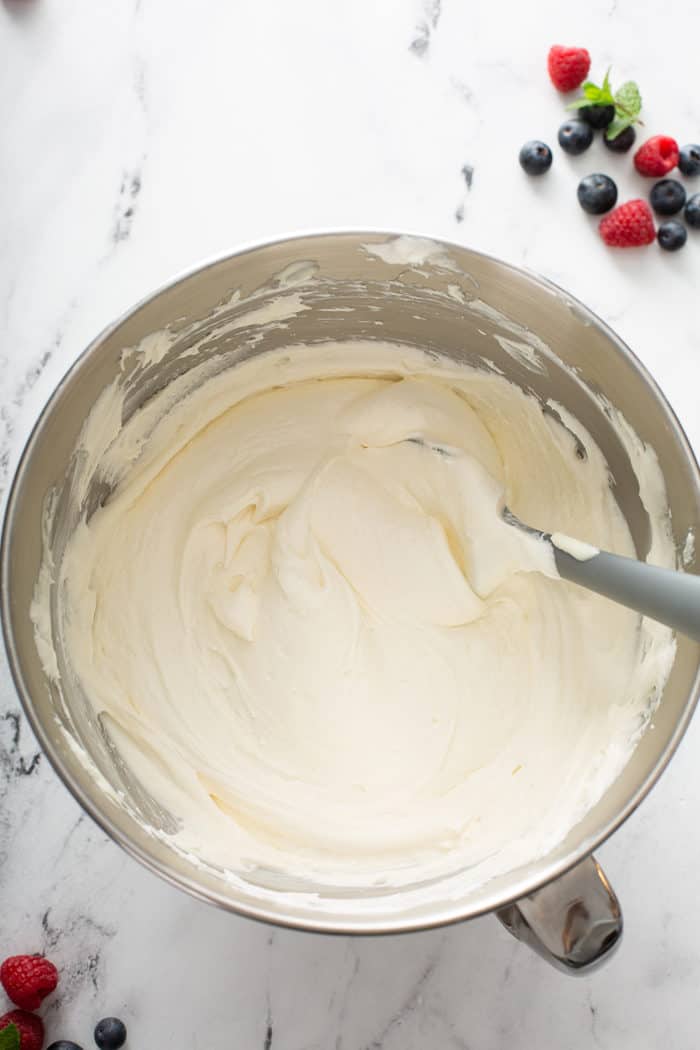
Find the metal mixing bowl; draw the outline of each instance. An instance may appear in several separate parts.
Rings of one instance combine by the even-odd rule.
[[[646,554],[648,522],[626,452],[598,394],[602,392],[657,453],[666,482],[675,540],[681,546],[690,528],[700,524],[700,479],[695,459],[677,419],[649,374],[623,343],[592,313],[548,282],[465,248],[382,233],[341,232],[298,237],[252,247],[198,268],[151,295],[102,334],[85,351],[50,398],[24,450],[9,497],[2,541],[2,619],[14,680],[35,733],[62,781],[109,835],[153,871],[200,898],[262,920],[322,931],[373,933],[419,929],[495,911],[514,933],[574,970],[600,957],[620,939],[621,919],[614,895],[597,867],[585,858],[637,807],[669,761],[689,721],[698,693],[700,646],[681,637],[673,669],[654,720],[655,730],[645,734],[623,773],[563,843],[542,858],[467,893],[460,893],[458,877],[423,891],[382,892],[376,887],[342,895],[327,888],[288,884],[273,873],[234,879],[173,850],[165,835],[153,835],[153,824],[167,833],[169,816],[153,806],[111,753],[88,706],[49,685],[37,652],[29,610],[42,556],[42,515],[48,492],[55,490],[65,529],[77,518],[67,490],[73,452],[82,424],[102,389],[118,375],[123,351],[170,324],[183,335],[172,351],[145,371],[124,407],[128,416],[177,375],[207,355],[217,356],[225,368],[250,355],[300,342],[364,338],[413,344],[465,362],[491,361],[512,380],[543,399],[561,403],[587,427],[608,459],[619,503],[627,519],[640,555]],[[306,309],[267,327],[256,323],[250,307],[285,295],[299,296]],[[505,338],[551,349],[539,351],[539,368],[508,350]],[[181,358],[181,350],[197,343],[198,352]],[[106,496],[103,490],[91,494],[95,506]]]

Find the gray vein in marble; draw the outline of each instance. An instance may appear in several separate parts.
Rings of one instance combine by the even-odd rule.
[[[263,1050],[271,1050],[273,1040],[274,1030],[273,1018],[270,991],[270,983],[268,974],[268,981],[266,985],[265,1002],[266,1002],[265,1023],[265,1032],[263,1044]],[[274,933],[268,938],[268,948],[271,948],[274,942]]]
[[[586,996],[586,1001],[590,1017],[590,1031],[594,1044],[601,1047],[604,1045],[601,1041],[597,1028],[597,1009],[593,1003],[592,998],[592,993],[589,991]]]
[[[54,340],[52,349],[46,350],[41,353],[37,361],[27,370],[23,379],[17,389],[13,399],[16,406],[21,406],[27,394],[33,387],[51,358],[54,350],[60,345],[62,338],[61,332],[58,332]]]
[[[14,436],[17,413],[22,406],[26,397],[38,380],[55,353],[61,346],[63,335],[62,330],[58,329],[49,349],[43,351],[25,372],[23,377],[17,385],[11,398],[0,407],[0,496],[4,491],[7,483],[11,449]]]
[[[465,82],[459,78],[451,75],[450,79],[450,83],[462,100],[467,104],[471,103],[474,97],[474,93],[471,87]]]
[[[31,816],[31,803],[28,799],[27,790],[24,786],[31,778],[38,779],[37,775],[42,767],[41,754],[31,733],[25,733],[26,723],[19,711],[11,708],[0,713],[0,879],[3,883],[8,874],[6,863],[10,857],[18,830]]]
[[[48,907],[41,917],[41,926],[43,933],[43,951],[60,958],[65,949],[65,961],[61,969],[61,980],[58,990],[48,1003],[48,1012],[55,1013],[82,993],[86,986],[92,989],[92,994],[96,995],[101,990],[104,948],[116,934],[116,929],[98,921],[88,915],[79,913],[60,917],[58,921],[52,921],[53,907]],[[76,955],[73,946],[81,943],[82,951]]]
[[[433,31],[437,29],[442,11],[442,0],[424,0],[423,7],[424,16],[418,23],[416,27],[416,34],[409,46],[409,50],[413,51],[418,57],[422,58],[426,56],[428,52]]]
[[[345,983],[343,991],[343,997],[337,1017],[337,1022],[339,1027],[346,1017],[348,1009],[349,997],[357,979],[360,968],[360,958],[355,945],[354,941],[347,941],[347,953],[354,955],[354,962],[349,976]],[[336,992],[334,992],[329,1005],[329,1009],[333,1007],[336,999]],[[340,1035],[336,1041],[336,1050],[340,1050],[341,1041]]]
[[[31,761],[27,764],[24,758],[20,756],[20,757],[16,771],[19,776],[30,776],[36,771],[42,758],[42,753],[38,752],[32,756]]]
[[[124,172],[121,182],[118,199],[115,209],[115,218],[112,233],[112,242],[116,245],[127,240],[130,234],[136,210],[136,202],[142,187],[141,167],[140,166],[129,172]]]
[[[43,914],[41,920],[41,924],[44,935],[45,948],[50,951],[55,948],[60,938],[61,934],[59,929],[50,925],[49,916],[52,908],[47,908]]]
[[[432,977],[438,965],[442,947],[442,942],[437,950],[433,953],[417,979],[410,988],[402,1003],[385,1024],[379,1035],[366,1046],[364,1050],[382,1050],[387,1039],[394,1030],[402,1026],[407,1018],[422,1006],[424,992]]]
[[[0,731],[0,798],[5,796],[13,779],[30,776],[37,772],[42,757],[41,752],[34,748],[29,755],[20,754],[20,749],[22,730],[24,723],[20,713],[10,710],[0,715],[0,723],[4,725],[5,732]],[[7,730],[9,730],[9,741],[3,741],[1,736],[8,736]]]
[[[344,1042],[343,1030],[348,1020],[352,1020],[350,1012],[350,997],[355,987],[360,970],[360,957],[357,946],[358,942],[349,938],[346,942],[346,949],[343,959],[343,964],[348,956],[353,956],[352,967],[347,978],[343,973],[339,974],[339,979],[331,994],[326,1011],[327,1016],[334,1019],[333,1023],[337,1033],[333,1046],[333,1050],[343,1050]]]
[[[462,166],[461,173],[465,182],[467,190],[470,191],[472,187],[475,168],[471,165],[466,163]]]
[[[271,955],[272,949],[275,943],[275,935],[276,931],[272,928],[266,940],[267,956],[266,964],[267,968],[267,978],[265,986],[265,1030],[263,1044],[263,1050],[271,1050],[274,1033],[274,1027],[271,994]]]
[[[138,103],[144,114],[147,114],[146,77],[146,63],[140,56],[136,56],[134,60],[134,67],[133,80],[134,92]]]
[[[460,172],[465,184],[467,194],[472,190],[475,168],[474,166],[465,162],[462,166]],[[465,200],[463,199],[457,206],[454,213],[454,218],[457,223],[463,223],[465,215]]]
[[[11,727],[11,748],[14,749],[18,746],[20,733],[20,718],[18,713],[9,711],[4,713],[2,716],[3,721],[7,722]]]
[[[89,954],[85,957],[73,971],[74,976],[74,980],[83,981],[88,978],[95,992],[99,990],[99,978],[98,978],[101,954],[99,950]]]
[[[143,169],[146,159],[145,147],[140,158],[131,169],[124,169],[120,185],[118,197],[115,207],[111,238],[112,245],[117,246],[129,239],[137,208],[136,203],[142,188],[143,178]],[[140,123],[147,123],[149,115],[147,84],[147,64],[144,57],[137,53],[132,58],[132,81],[133,95],[140,114]],[[137,0],[133,15],[138,16],[142,0]]]
[[[80,812],[77,818],[66,834],[62,845],[55,862],[56,864],[63,857],[71,843],[74,836],[78,831],[85,820],[85,812]]]

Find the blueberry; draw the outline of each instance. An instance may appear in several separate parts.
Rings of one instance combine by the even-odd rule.
[[[125,1025],[120,1019],[113,1017],[108,1017],[99,1021],[94,1030],[94,1038],[97,1045],[101,1050],[119,1050],[123,1045],[127,1036],[127,1031]]]
[[[650,193],[650,200],[652,207],[657,214],[664,215],[674,215],[682,209],[686,201],[686,193],[684,187],[675,179],[662,179],[653,186]]]
[[[692,226],[694,230],[700,230],[700,193],[694,193],[692,197],[688,197],[683,214],[686,222],[688,226]]]
[[[592,128],[599,129],[607,128],[612,121],[615,115],[615,109],[614,105],[589,105],[578,110],[580,117],[586,121]]]
[[[578,155],[582,153],[591,145],[593,138],[593,130],[589,124],[583,120],[571,119],[562,124],[558,133],[558,143],[567,154]]]
[[[605,146],[612,151],[620,153],[627,152],[633,144],[636,138],[636,133],[634,127],[628,126],[613,139],[609,139],[606,134],[603,138]]]
[[[550,168],[552,161],[552,153],[550,148],[543,142],[536,140],[530,140],[524,144],[520,151],[519,158],[520,165],[527,174],[532,175],[539,175],[543,174]]]
[[[672,219],[664,222],[659,226],[657,233],[657,237],[660,247],[667,251],[676,251],[683,247],[687,238],[687,231],[681,222]]]
[[[679,159],[678,166],[680,170],[684,175],[691,176],[700,174],[700,145],[696,144],[689,144],[682,147],[679,152]]]
[[[685,219],[688,225],[693,228],[700,228],[700,192],[690,197],[687,202],[684,213]]]
[[[82,1050],[82,1048],[77,1044],[71,1041],[65,1040],[61,1040],[51,1043],[47,1050]]]
[[[616,203],[618,193],[616,183],[606,175],[597,173],[584,177],[579,184],[577,194],[580,205],[585,211],[591,214],[602,214],[612,208]]]

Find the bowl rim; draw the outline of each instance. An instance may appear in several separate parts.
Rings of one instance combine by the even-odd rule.
[[[362,935],[407,933],[450,925],[497,911],[557,879],[585,859],[627,820],[659,780],[679,746],[695,710],[700,693],[700,660],[686,702],[667,744],[650,771],[636,787],[625,805],[608,821],[564,857],[547,863],[531,862],[532,874],[515,879],[506,896],[486,893],[483,902],[472,908],[453,902],[432,904],[434,914],[383,916],[377,920],[365,917],[342,919],[309,909],[304,917],[280,906],[236,901],[232,895],[202,886],[196,879],[174,870],[165,860],[157,859],[113,822],[105,808],[86,792],[61,759],[35,709],[16,648],[9,588],[10,554],[19,495],[29,473],[32,455],[53,408],[74,377],[99,350],[105,341],[141,308],[190,279],[224,263],[267,248],[298,242],[301,250],[303,243],[318,239],[380,237],[389,240],[399,237],[427,240],[444,249],[472,255],[575,305],[585,319],[599,329],[640,375],[664,413],[674,439],[690,466],[696,491],[700,497],[700,467],[681,422],[650,372],[624,341],[600,317],[567,290],[533,270],[512,264],[495,256],[422,231],[403,231],[362,227],[333,227],[305,230],[248,242],[232,250],[224,251],[185,268],[150,291],[99,332],[70,364],[39,412],[21,451],[7,496],[0,541],[0,618],[10,671],[21,705],[41,748],[61,781],[81,807],[115,843],[154,874],[198,899],[243,916],[277,926],[327,934]]]

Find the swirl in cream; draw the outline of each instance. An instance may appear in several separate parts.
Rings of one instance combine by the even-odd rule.
[[[61,633],[67,660],[137,778],[181,823],[176,843],[202,858],[237,870],[261,865],[342,885],[378,880],[398,885],[464,867],[479,881],[540,856],[559,842],[622,770],[674,658],[670,633],[601,598],[558,580],[548,546],[501,521],[504,501],[524,520],[624,554],[634,554],[629,530],[610,489],[607,464],[589,434],[574,420],[561,421],[500,375],[461,368],[413,350],[373,344],[324,346],[263,355],[206,382],[171,407],[143,441],[134,462],[123,464],[114,494],[75,534],[57,571],[66,607]]]

